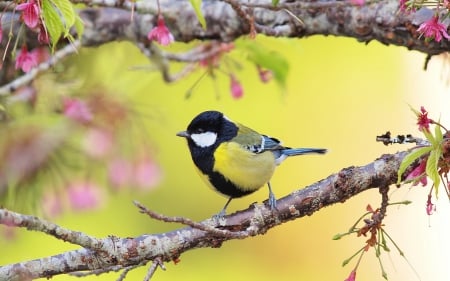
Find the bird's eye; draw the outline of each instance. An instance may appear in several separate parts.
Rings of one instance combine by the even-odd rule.
[[[199,128],[195,130],[195,133],[200,134],[205,132],[205,130],[201,128]]]

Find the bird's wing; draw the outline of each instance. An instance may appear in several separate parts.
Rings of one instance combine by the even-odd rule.
[[[265,151],[281,150],[285,148],[278,139],[269,137],[270,136],[262,135],[253,130],[249,128],[239,124],[239,134],[232,140],[241,144],[244,148],[254,153],[261,153]]]
[[[285,149],[285,148],[278,139],[274,138],[264,135],[262,135],[262,151],[272,150],[276,150]]]

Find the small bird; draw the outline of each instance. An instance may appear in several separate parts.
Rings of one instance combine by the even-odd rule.
[[[217,216],[223,217],[229,204],[233,198],[238,198],[255,192],[267,183],[269,190],[269,204],[272,210],[276,209],[276,199],[271,188],[270,181],[276,166],[289,156],[315,153],[324,154],[328,150],[319,148],[291,148],[283,146],[279,140],[259,133],[247,127],[232,121],[219,111],[205,111],[196,116],[188,126],[186,131],[178,132],[177,136],[186,138],[193,162],[209,186],[229,198],[222,210]]]

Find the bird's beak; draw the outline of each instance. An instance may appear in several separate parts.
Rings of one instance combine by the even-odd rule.
[[[186,138],[190,137],[189,133],[186,131],[183,131],[179,132],[175,135],[177,136]]]

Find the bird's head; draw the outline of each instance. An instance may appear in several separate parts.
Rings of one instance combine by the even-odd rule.
[[[223,115],[223,113],[216,111],[205,111],[195,117],[188,126],[187,130],[177,133],[177,136],[184,137],[188,140],[190,148],[193,146],[199,148],[210,148],[218,146],[221,142],[230,140],[236,136],[238,128],[232,121]]]

